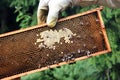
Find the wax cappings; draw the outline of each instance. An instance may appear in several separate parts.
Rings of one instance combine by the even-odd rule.
[[[60,40],[63,38],[66,44],[67,43],[73,43],[73,41],[69,40],[74,36],[75,36],[77,35],[70,30],[71,29],[69,29],[65,28],[61,29],[57,31],[58,30],[54,30],[50,29],[52,30],[48,30],[41,32],[39,35],[41,36],[37,39],[36,44],[39,44],[39,48],[43,48],[44,46],[44,48],[55,49],[54,43],[55,44],[56,43],[60,43],[61,44]]]

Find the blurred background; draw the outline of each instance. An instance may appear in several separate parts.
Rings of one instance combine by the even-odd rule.
[[[21,80],[120,80],[120,9],[112,9],[105,7],[103,11],[102,12],[102,16],[106,27],[107,33],[112,50],[112,52],[111,53],[102,55],[88,59],[76,62],[76,63],[69,65],[65,65],[58,68],[51,69],[40,72],[21,77]],[[1,0],[0,3],[0,34],[11,31],[16,30],[23,28],[29,27],[37,24],[36,15],[38,5],[39,1],[37,0]],[[74,14],[82,12],[98,7],[99,6],[93,5],[92,6],[84,7],[73,7],[69,8],[65,11],[61,13],[61,18],[64,17]]]

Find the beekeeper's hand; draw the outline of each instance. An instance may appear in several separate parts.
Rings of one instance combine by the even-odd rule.
[[[110,7],[115,8],[116,8],[120,7],[120,0],[40,0],[37,13],[37,17],[38,23],[39,25],[46,22],[49,28],[50,26],[51,28],[55,26],[58,19],[59,12],[65,10],[67,7],[77,5],[84,6],[93,5],[91,4],[96,4]]]
[[[40,2],[38,8],[37,16],[38,24],[41,24],[46,22],[49,28],[50,26],[51,28],[55,26],[58,19],[59,12],[65,9],[69,6],[71,5],[72,1],[73,0],[40,0]]]

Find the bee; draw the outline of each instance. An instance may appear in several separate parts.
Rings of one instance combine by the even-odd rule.
[[[88,49],[88,51],[86,51],[87,56],[90,57],[91,57],[91,53]]]
[[[71,54],[65,54],[62,59],[62,61],[64,61],[68,62],[73,59],[73,55]]]
[[[80,53],[82,52],[78,49],[78,51],[76,52]]]

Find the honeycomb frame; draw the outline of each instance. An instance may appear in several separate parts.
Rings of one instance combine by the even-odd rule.
[[[109,44],[105,28],[102,18],[101,14],[101,10],[104,8],[100,7],[101,8],[95,8],[97,9],[90,10],[86,12],[81,13],[76,15],[70,16],[59,20],[58,23],[65,22],[67,19],[68,21],[78,17],[85,16],[90,14],[94,14],[95,13],[98,18],[98,20],[96,20],[96,21],[100,27],[99,29],[101,29],[103,40],[104,38],[104,44],[105,48],[104,49],[102,48],[97,51],[99,52],[92,52],[92,54],[88,54],[84,53],[87,55],[83,55],[76,57],[72,57],[74,55],[74,51],[73,53],[72,51],[70,55],[68,54],[64,56],[62,56],[64,60],[65,61],[55,62],[55,63],[46,65],[41,67],[41,65],[37,65],[37,66],[37,67],[33,68],[29,68],[29,66],[20,65],[21,68],[27,68],[29,69],[24,71],[18,72],[17,72],[12,69],[17,69],[19,64],[18,64],[14,61],[15,62],[11,62],[11,60],[7,60],[6,64],[3,63],[5,62],[1,62],[5,59],[6,61],[6,56],[4,55],[10,56],[9,59],[18,60],[22,63],[21,59],[25,59],[22,61],[26,61],[26,63],[31,63],[30,66],[31,65],[36,66],[36,63],[35,65],[32,62],[32,58],[33,59],[39,55],[37,54],[33,54],[37,52],[37,48],[36,51],[34,51],[27,55],[27,57],[30,56],[29,59],[31,60],[28,62],[28,61],[25,56],[26,56],[27,52],[25,51],[29,50],[28,51],[31,49],[26,49],[27,46],[24,46],[25,43],[23,42],[25,39],[26,38],[21,38],[21,34],[22,34],[27,37],[30,37],[26,35],[29,35],[34,36],[33,34],[29,34],[29,31],[33,30],[35,32],[34,30],[38,29],[38,31],[44,28],[45,27],[47,28],[45,30],[50,29],[46,27],[47,26],[46,24],[34,26],[28,28],[15,31],[3,34],[0,35],[0,47],[2,47],[0,50],[1,51],[3,51],[1,55],[0,53],[0,62],[4,64],[0,64],[1,66],[0,65],[0,70],[4,70],[0,72],[1,80],[8,80],[13,79],[29,74],[36,72],[45,70],[51,68],[57,67],[63,65],[75,62],[79,60],[81,60],[96,56],[103,54],[105,54],[111,52],[110,44]],[[12,45],[13,43],[17,42],[17,38],[21,39],[21,40],[23,43],[22,45],[20,42],[15,44],[15,45]],[[18,45],[22,46],[24,47],[22,48],[26,50],[20,51],[19,51],[18,50],[19,50],[19,46]],[[61,50],[65,51],[68,46],[67,45],[63,45],[67,47],[64,48],[60,47],[60,51]],[[11,67],[7,69],[8,68],[3,66],[10,63],[12,65],[10,65]],[[18,57],[19,59],[18,55],[22,55],[24,57],[19,60]],[[99,41],[99,36],[97,42],[101,42],[98,44],[102,44],[102,39]],[[8,46],[5,44],[10,44],[10,41],[14,42],[9,46]],[[13,38],[10,36],[17,36],[15,35],[20,35],[17,37]],[[90,47],[86,47],[86,43],[85,45],[82,46],[85,47],[88,49]],[[2,72],[6,72],[8,74],[2,74]],[[6,40],[7,42],[5,43],[1,41]],[[71,57],[70,59],[66,58],[66,56],[69,57]],[[83,24],[80,23],[79,25],[84,26]],[[4,50],[4,48],[3,47],[7,48],[9,49]],[[14,50],[14,46],[15,46],[16,44],[16,46],[15,49],[17,50],[15,50]],[[69,48],[71,49],[74,47],[72,46]],[[87,23],[85,25],[90,26]],[[14,63],[17,66],[13,66]],[[12,53],[16,55],[14,55],[10,54]],[[46,57],[43,60],[45,59],[48,60]],[[8,73],[11,71],[13,73]],[[40,56],[41,60],[43,59]],[[28,43],[29,41],[28,39],[28,41],[26,40]],[[89,19],[89,18],[90,17],[86,18]],[[69,23],[70,22],[66,23],[69,24]],[[59,52],[62,53],[62,52],[63,51]],[[25,54],[23,53],[23,52],[25,52]],[[13,47],[11,48],[8,47]],[[10,74],[12,75],[7,75]],[[60,25],[59,23],[58,25]],[[89,35],[88,33],[87,35]],[[32,44],[34,44],[33,42]],[[3,44],[4,46],[2,46]],[[11,49],[12,49],[13,49],[12,51]],[[18,52],[16,53],[16,51]],[[49,56],[48,54],[47,56]],[[35,62],[37,62],[36,60]],[[17,47],[18,46],[18,49]],[[49,49],[48,50],[49,52]],[[79,54],[79,51],[78,52]],[[51,60],[52,62],[52,59]],[[44,64],[44,61],[43,62]]]

